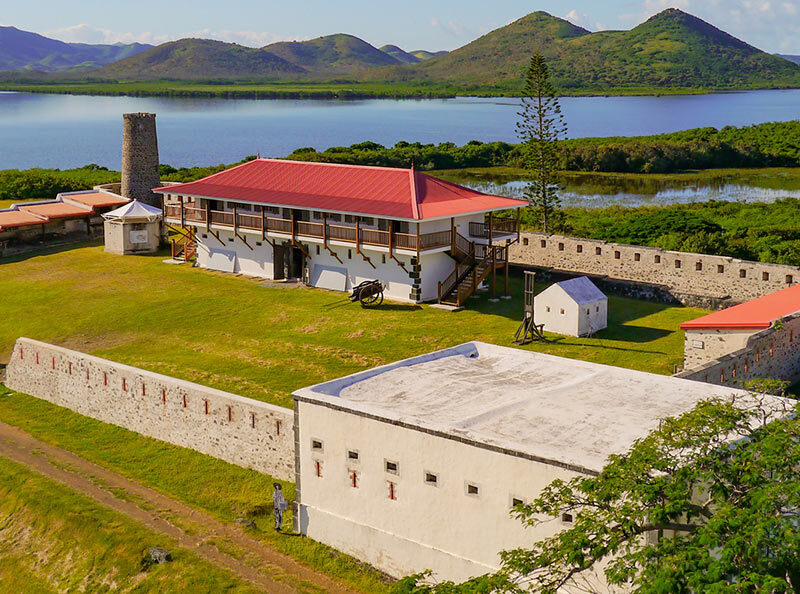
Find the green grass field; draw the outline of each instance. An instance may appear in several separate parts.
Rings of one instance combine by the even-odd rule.
[[[3,263],[0,278],[0,313],[9,323],[0,324],[0,357],[7,358],[16,337],[28,336],[284,406],[291,406],[291,391],[301,387],[407,357],[473,340],[510,345],[521,314],[521,287],[518,279],[512,279],[512,300],[490,305],[486,295],[470,301],[468,310],[456,314],[408,304],[391,304],[369,311],[349,302],[345,294],[305,288],[266,288],[256,280],[161,263],[164,254],[151,257],[123,257],[105,254],[100,247],[86,247]],[[666,374],[682,361],[683,341],[680,322],[699,316],[703,311],[616,297],[610,297],[610,327],[593,338],[554,337],[546,343],[525,347],[557,355]]]
[[[470,301],[467,311],[452,313],[424,306],[390,303],[370,311],[349,302],[345,294],[305,288],[267,288],[257,280],[162,263],[165,254],[149,257],[121,257],[104,253],[99,245],[86,247],[0,262],[0,358],[6,360],[17,337],[28,336],[285,406],[291,406],[291,392],[300,387],[403,358],[475,339],[510,346],[521,311],[521,279],[512,276],[512,300],[491,304],[485,295]],[[252,532],[278,549],[365,592],[386,592],[387,586],[380,574],[314,541],[272,533],[262,508],[269,498],[271,477],[88,418],[38,399],[0,390],[0,419],[51,443],[229,521],[242,516],[253,517],[257,526]],[[588,340],[551,336],[549,342],[524,347],[558,355],[668,374],[682,358],[683,337],[678,324],[705,312],[611,296],[609,329]],[[293,485],[286,484],[287,497],[294,498]],[[43,504],[53,498],[41,496]]]
[[[199,558],[192,552],[175,546],[170,539],[154,533],[127,517],[99,505],[87,498],[16,463],[0,457],[0,589],[4,592],[39,594],[62,592],[91,592],[110,591],[215,593],[220,592],[243,593],[256,591],[245,582]],[[143,572],[141,562],[145,552],[151,545],[169,548],[174,559],[171,563],[153,566]]]

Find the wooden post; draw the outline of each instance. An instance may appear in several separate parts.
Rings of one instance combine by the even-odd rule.
[[[360,217],[356,217],[355,219],[356,225],[356,250],[360,255]]]
[[[238,228],[237,211],[237,207],[235,203],[234,202],[233,209],[233,219],[234,235],[238,237]]]
[[[388,231],[389,235],[388,240],[388,246],[390,258],[393,258],[393,221],[388,219]]]
[[[491,300],[496,300],[496,253],[493,244],[493,212],[489,212],[489,235],[488,239],[489,243],[488,248],[491,252],[491,262],[492,282],[491,280],[492,288]]]
[[[296,245],[296,228],[295,213],[294,209],[291,209],[290,214],[291,212],[291,227],[292,245]]]
[[[505,270],[505,280],[504,295],[507,299],[510,295],[509,290],[509,268],[508,253],[506,253]]]
[[[518,208],[517,211],[516,223],[517,231],[517,242],[521,241],[520,240],[520,226],[521,208]]]
[[[322,214],[323,222],[323,244],[326,250],[328,249],[327,236],[328,236],[327,213],[323,212]]]
[[[455,222],[455,218],[451,216],[451,249],[455,254],[456,248],[456,243]]]
[[[181,222],[181,228],[185,228],[185,215],[184,204],[184,200],[183,196],[180,196],[179,200],[180,200]]]
[[[420,222],[416,223],[416,246],[417,262],[419,265],[420,251],[421,246],[420,235]]]
[[[261,207],[261,228],[262,239],[263,241],[266,237],[266,224],[265,209],[263,205]]]
[[[207,198],[205,201],[206,221],[206,231],[210,231],[211,218],[210,203],[210,202]]]

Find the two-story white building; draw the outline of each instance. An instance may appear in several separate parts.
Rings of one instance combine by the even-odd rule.
[[[164,211],[167,224],[188,230],[196,247],[196,263],[200,267],[273,279],[298,278],[312,286],[347,292],[362,281],[377,279],[384,283],[387,298],[414,302],[437,301],[459,305],[483,282],[490,278],[494,292],[497,274],[508,276],[508,244],[518,240],[518,214],[527,202],[481,193],[413,170],[266,159],[257,159],[193,182],[153,189],[164,196]],[[496,211],[518,210],[512,217],[495,218]]]

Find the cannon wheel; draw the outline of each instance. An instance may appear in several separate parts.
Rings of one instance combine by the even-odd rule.
[[[361,296],[360,299],[361,305],[364,307],[378,306],[382,304],[384,299],[383,291],[380,291],[367,296]]]

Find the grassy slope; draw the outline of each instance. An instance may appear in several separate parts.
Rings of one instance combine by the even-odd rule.
[[[401,64],[400,60],[378,49],[357,37],[345,34],[334,34],[300,42],[279,42],[265,46],[264,50],[277,56],[312,73],[323,75],[334,75],[357,72],[373,67]]]
[[[229,573],[215,567],[186,550],[174,547],[170,539],[152,532],[120,514],[107,509],[69,489],[4,458],[0,458],[0,588],[5,592],[30,593],[77,591],[97,592],[114,590],[144,592],[251,592],[255,590]],[[151,546],[164,546],[172,552],[174,561],[142,572],[140,564],[144,553]]]
[[[543,12],[536,12],[492,32],[453,52],[420,64],[366,73],[370,79],[414,81],[420,79],[465,83],[519,91],[531,52],[541,51],[549,61],[552,77],[558,88],[565,90],[582,90],[652,88],[730,88],[800,86],[800,67],[784,59],[765,53],[682,11],[670,8],[629,31],[605,31],[592,33]]]
[[[521,289],[516,279],[511,290],[516,299],[490,305],[485,297],[470,302],[470,310],[454,315],[424,306],[393,305],[377,310],[365,310],[348,302],[345,294],[313,289],[280,289],[261,287],[257,281],[181,266],[166,266],[160,261],[164,256],[123,258],[104,253],[101,247],[89,247],[2,264],[0,286],[2,318],[15,320],[14,324],[0,324],[0,352],[7,356],[15,339],[22,335],[65,345],[113,359],[290,407],[292,390],[387,362],[476,339],[508,346],[519,323]],[[683,340],[678,325],[702,312],[696,310],[612,297],[610,305],[610,328],[593,339],[564,338],[528,347],[553,354],[667,374],[682,360]]]
[[[285,76],[296,76],[302,73],[303,69],[267,51],[219,41],[204,39],[182,39],[178,41],[166,43],[114,63],[92,72],[92,76],[118,80],[172,78],[195,79],[205,79],[218,77]]]
[[[40,439],[60,447],[164,493],[187,504],[201,508],[226,521],[231,521],[243,516],[255,521],[257,529],[250,532],[278,550],[367,592],[382,592],[386,590],[382,575],[352,559],[310,539],[287,537],[273,532],[271,513],[263,507],[268,503],[274,479],[266,475],[230,464],[192,450],[167,444],[118,427],[97,421],[33,397],[16,393],[9,393],[0,386],[0,420],[18,426]],[[294,498],[294,484],[283,482],[285,495],[291,502]],[[286,526],[291,525],[291,507],[285,518]]]

